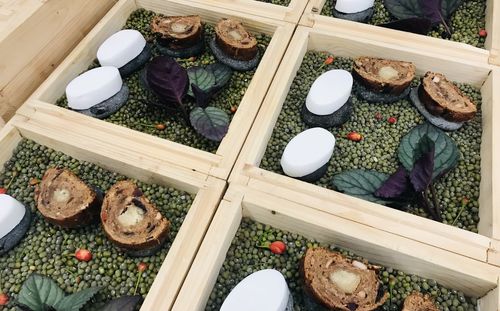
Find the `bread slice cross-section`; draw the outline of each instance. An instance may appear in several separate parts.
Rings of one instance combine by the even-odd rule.
[[[408,296],[407,297],[404,302],[404,305],[402,311],[439,311],[439,310],[436,305],[430,297],[419,292],[414,292]]]
[[[117,246],[132,255],[139,256],[148,256],[158,250],[167,238],[170,227],[170,222],[161,213],[145,196],[135,183],[126,179],[117,183],[110,188],[106,194],[102,207],[101,214],[101,221],[105,232],[109,239]]]
[[[219,47],[225,54],[234,59],[239,60],[248,61],[254,59],[257,55],[258,51],[256,38],[247,31],[243,26],[241,22],[230,19],[223,19],[218,22],[215,28],[216,36],[216,42]]]
[[[189,16],[172,16],[164,17],[158,16],[153,19],[151,23],[151,31],[157,35],[157,39],[160,44],[174,50],[188,48],[198,44],[203,40],[203,29],[200,16],[196,15],[191,15]]]

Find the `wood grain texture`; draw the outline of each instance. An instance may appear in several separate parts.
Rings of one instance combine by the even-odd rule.
[[[0,3],[0,73],[0,116],[8,120],[19,107],[71,50],[114,4],[117,0],[104,0],[100,1],[88,0],[77,0],[73,1],[57,0],[46,1],[38,0],[11,0]]]

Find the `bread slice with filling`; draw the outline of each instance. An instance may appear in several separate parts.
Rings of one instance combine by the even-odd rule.
[[[97,217],[102,200],[102,197],[93,189],[87,185],[68,169],[56,168],[49,168],[45,173],[40,183],[35,190],[35,198],[38,210],[48,222],[66,228],[74,228],[84,226],[93,222]]]
[[[387,292],[380,296],[379,289],[380,284],[375,271],[369,269],[365,264],[358,262],[354,263],[339,253],[330,251],[324,248],[309,248],[302,259],[301,264],[301,272],[306,290],[315,300],[326,308],[349,311],[371,311],[382,305],[388,297]]]
[[[142,256],[150,255],[160,248],[167,238],[170,227],[170,222],[161,213],[145,196],[135,183],[129,180],[125,180],[117,183],[110,188],[106,194],[102,207],[101,214],[101,221],[105,232],[109,239],[117,246],[133,255]]]
[[[257,55],[258,51],[256,38],[247,31],[243,26],[241,22],[230,19],[223,19],[218,22],[215,28],[216,36],[216,42],[221,50],[230,57],[234,59],[246,61],[254,59]]]
[[[449,121],[456,122],[463,122],[473,119],[477,112],[476,106],[469,97],[462,93],[458,87],[447,79],[443,74],[431,72],[427,72],[422,79],[422,83],[419,89],[419,98],[429,112],[435,116],[439,116]]]
[[[198,44],[203,40],[203,29],[200,16],[196,15],[192,15],[188,16],[170,16],[166,17],[156,16],[151,23],[151,31],[157,35],[157,39],[160,44],[174,50],[188,48]]]
[[[407,297],[404,302],[403,310],[401,311],[439,311],[439,310],[433,300],[427,295],[423,295],[422,293],[418,292],[414,292],[408,296]]]
[[[397,61],[371,57],[360,57],[355,60],[353,66],[353,76],[357,82],[361,84],[371,91],[387,94],[398,95],[404,92],[410,85],[415,76],[416,68],[414,64],[409,62]]]

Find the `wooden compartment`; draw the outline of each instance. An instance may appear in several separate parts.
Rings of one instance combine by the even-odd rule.
[[[486,17],[486,28],[488,35],[485,44],[485,49],[477,48],[467,44],[440,39],[399,31],[384,28],[361,23],[357,23],[331,17],[320,15],[321,12],[327,0],[310,0],[300,23],[306,26],[323,28],[337,31],[341,29],[348,29],[356,32],[356,36],[368,36],[373,39],[377,38],[380,42],[393,43],[399,40],[408,48],[418,48],[431,50],[434,52],[440,52],[444,55],[448,55],[462,57],[472,60],[482,61],[497,65],[500,65],[500,4],[494,0],[487,0]]]
[[[71,1],[57,0],[46,1],[40,0],[1,0],[0,5],[0,72],[0,115],[6,122],[33,92],[48,76],[52,71],[76,45],[94,26],[116,2],[116,0],[104,0],[100,1],[84,0]]]
[[[500,82],[500,71],[488,65],[434,52],[430,50],[407,47],[400,44],[379,43],[376,38],[368,40],[343,31],[328,31],[324,29],[312,29],[299,26],[279,70],[244,146],[230,178],[230,182],[246,185],[250,188],[255,189],[344,218],[430,245],[486,262],[492,239],[500,239],[500,214],[497,208],[500,199],[498,193],[500,177],[500,168],[498,162],[500,155],[500,147],[497,135],[500,131],[498,124],[499,112],[495,105],[500,101],[499,89],[493,86]],[[452,81],[465,82],[477,87],[481,87],[483,116],[483,128],[481,150],[481,178],[479,204],[479,215],[481,219],[477,234],[438,222],[386,207],[282,175],[261,169],[260,164],[289,90],[304,56],[308,50],[325,51],[333,55],[355,57],[362,55],[410,61],[416,65],[418,76],[429,70],[443,73]]]
[[[485,263],[468,258],[413,240],[379,230],[369,225],[358,223],[293,202],[242,186],[231,185],[219,207],[190,271],[176,300],[173,309],[177,311],[191,310],[195,311],[204,309],[232,241],[243,217],[247,217],[258,222],[322,242],[348,249],[374,263],[392,267],[407,273],[435,280],[442,285],[482,298],[477,302],[481,311],[497,311],[499,304],[499,295],[498,278],[500,270]]]
[[[177,168],[147,156],[130,153],[125,149],[113,146],[88,136],[83,133],[66,129],[65,137],[54,135],[59,129],[39,124],[22,116],[15,116],[0,132],[0,161],[3,171],[3,163],[10,159],[13,151],[21,140],[25,138],[32,140],[41,145],[54,149],[79,160],[94,163],[105,169],[148,183],[152,183],[174,188],[179,191],[183,191],[195,196],[191,205],[161,267],[140,310],[150,310],[157,309],[166,310],[170,309],[187,273],[226,188],[226,183],[214,177],[197,175],[188,170]]]
[[[308,3],[308,0],[291,0],[289,6],[282,6],[255,0],[194,0],[194,1],[232,10],[244,10],[245,13],[254,15],[267,17],[283,21],[294,23],[298,23]]]
[[[120,0],[32,96],[19,112],[23,115],[42,120],[48,116],[57,116],[62,122],[69,121],[76,125],[87,125],[96,131],[95,136],[105,132],[110,144],[121,142],[123,146],[131,146],[135,149],[147,150],[150,155],[158,154],[158,159],[205,174],[224,179],[228,177],[259,108],[287,47],[295,26],[285,22],[247,14],[243,7],[237,12],[204,4],[181,0]],[[109,36],[122,28],[130,13],[139,8],[144,8],[159,13],[175,15],[199,14],[204,22],[213,24],[223,17],[231,17],[241,20],[250,31],[272,35],[272,39],[248,88],[232,120],[228,133],[219,146],[215,154],[149,135],[80,114],[54,105],[56,101],[64,92],[66,85],[75,77],[87,69],[94,59],[99,45]]]

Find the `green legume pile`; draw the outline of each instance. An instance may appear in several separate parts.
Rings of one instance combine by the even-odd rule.
[[[171,188],[135,181],[149,199],[171,222],[171,227],[169,237],[163,248],[152,257],[130,258],[114,247],[98,224],[84,228],[67,230],[61,229],[46,222],[36,208],[34,197],[35,186],[30,182],[35,178],[40,180],[48,167],[62,167],[70,169],[86,183],[105,191],[118,181],[126,179],[126,177],[106,170],[91,163],[80,161],[29,140],[23,140],[16,148],[12,157],[6,164],[0,176],[0,187],[6,187],[10,184],[7,192],[34,212],[34,218],[31,227],[21,243],[8,253],[0,257],[0,292],[6,293],[11,297],[11,301],[5,310],[12,311],[16,310],[12,302],[18,294],[23,283],[33,271],[53,278],[66,293],[72,293],[91,286],[102,286],[101,290],[95,298],[96,303],[109,300],[116,297],[133,294],[137,279],[138,263],[143,261],[149,265],[143,275],[143,279],[137,291],[145,297],[194,199],[190,194]],[[79,262],[74,257],[75,249],[86,248],[92,252],[94,258],[88,262]]]
[[[464,0],[458,9],[454,12],[448,25],[452,28],[452,34],[450,40],[465,43],[480,48],[484,48],[485,38],[479,36],[479,31],[485,28],[485,15],[487,0]],[[377,25],[387,23],[396,20],[385,8],[383,0],[375,0],[374,14],[368,24]],[[440,25],[435,29],[431,30],[427,35],[438,38],[448,39],[449,35],[447,34],[444,26]],[[337,0],[327,0],[320,15],[333,16],[333,9]]]
[[[315,184],[332,189],[331,181],[334,174],[351,169],[361,169],[374,170],[388,174],[394,173],[399,165],[397,150],[401,139],[415,126],[424,122],[424,118],[420,115],[409,99],[402,100],[392,104],[370,104],[353,95],[354,112],[350,120],[340,128],[329,128],[337,139],[335,149],[326,174]],[[434,183],[444,223],[474,232],[478,231],[479,214],[480,158],[482,128],[481,113],[481,92],[470,85],[460,84],[460,89],[476,103],[478,110],[476,117],[464,125],[460,130],[449,133],[461,152],[461,157],[458,166],[441,179]],[[310,51],[306,55],[288,94],[261,163],[261,168],[284,175],[280,165],[280,160],[285,147],[292,138],[309,127],[302,121],[301,111],[312,83],[325,71],[333,69],[352,70],[352,59],[337,57],[333,63],[319,70],[328,54]],[[346,134],[354,130],[364,136],[362,142],[354,142],[346,139]],[[424,210],[412,204],[408,212],[428,218]],[[391,124],[386,120],[390,117],[397,118],[397,124]],[[382,115],[382,120],[377,120],[376,114]],[[416,78],[414,85],[419,82]],[[463,206],[463,201],[468,201]]]
[[[153,105],[147,105],[155,99],[141,86],[139,77],[140,70],[124,80],[130,89],[130,94],[127,103],[117,112],[104,120],[109,122],[166,139],[205,151],[215,153],[219,145],[219,142],[210,141],[199,134],[181,118],[177,115],[173,115]],[[210,106],[216,107],[226,111],[232,119],[231,107],[238,107],[255,72],[255,71],[240,72],[233,71],[233,75],[227,86],[210,102]],[[135,29],[141,32],[152,45],[154,41],[150,28],[150,22],[156,16],[155,12],[140,9],[133,12],[126,23],[123,29]],[[176,59],[185,68],[215,63],[216,60],[208,46],[208,41],[214,37],[214,29],[212,25],[205,24],[206,51],[194,60],[190,59]],[[271,39],[268,35],[254,34],[257,39],[260,55],[263,55]],[[67,109],[67,98],[63,95],[56,104]],[[155,128],[155,124],[166,124],[166,129],[160,130]],[[154,46],[152,58],[159,55],[158,49]],[[188,104],[193,108],[194,101],[188,98]],[[89,69],[98,66],[97,60]]]
[[[294,299],[294,311],[323,310],[319,305],[312,308],[306,303],[299,272],[299,262],[307,248],[321,246],[341,253],[346,257],[367,263],[364,259],[347,250],[338,248],[333,245],[322,244],[299,235],[281,230],[244,218],[234,238],[206,307],[206,311],[214,311],[218,310],[229,293],[241,280],[252,273],[265,269],[275,269],[281,272],[285,277]],[[437,304],[439,309],[445,311],[476,311],[477,299],[465,296],[462,292],[445,288],[432,279],[427,279],[414,275],[410,275],[389,267],[382,267],[378,274],[385,290],[392,295],[380,309],[386,311],[401,311],[405,297],[414,291],[418,291],[431,296]],[[267,241],[271,242],[281,239],[287,246],[286,254],[276,255],[265,249],[256,246]]]
[[[291,0],[257,0],[257,1],[269,3],[277,5],[286,6],[288,6],[290,4]]]

